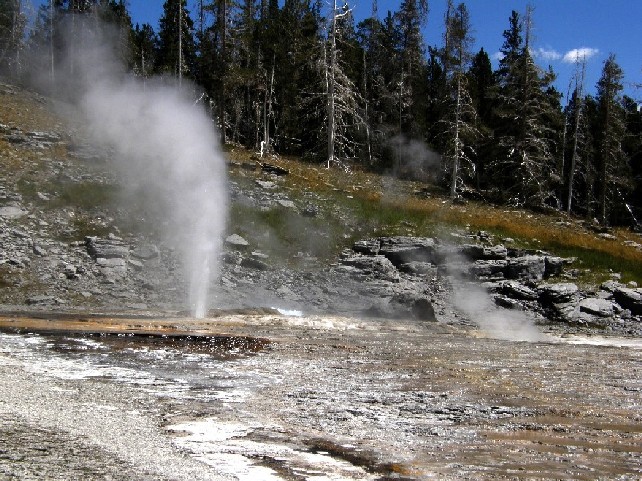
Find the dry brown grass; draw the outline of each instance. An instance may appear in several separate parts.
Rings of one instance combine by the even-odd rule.
[[[36,93],[23,90],[18,90],[14,88],[4,88],[0,84],[0,104],[2,104],[2,108],[0,108],[0,122],[13,127],[17,127],[24,131],[51,130],[62,130],[62,125],[60,118],[53,113],[52,104],[43,97]]]
[[[289,187],[336,195],[333,200],[341,202],[342,197],[351,196],[385,215],[384,211],[395,212],[400,219],[407,218],[411,227],[404,232],[425,236],[427,229],[437,232],[446,232],[450,229],[472,232],[483,230],[496,235],[500,240],[509,237],[515,239],[515,244],[527,248],[547,250],[559,255],[578,257],[580,265],[594,271],[591,276],[600,280],[608,277],[609,271],[623,271],[625,279],[642,281],[642,250],[634,245],[626,245],[625,241],[642,244],[642,237],[626,228],[615,228],[610,232],[616,239],[606,239],[588,227],[582,220],[560,213],[546,214],[490,205],[485,203],[472,201],[462,205],[453,204],[439,188],[412,181],[406,181],[361,171],[344,172],[338,169],[327,169],[323,166],[307,164],[289,156],[269,160],[270,163],[289,170],[291,174],[286,181]],[[250,154],[242,149],[234,149],[233,158],[238,161],[248,160]],[[390,233],[398,232],[394,225],[389,225]],[[429,192],[429,197],[416,195],[420,192]]]

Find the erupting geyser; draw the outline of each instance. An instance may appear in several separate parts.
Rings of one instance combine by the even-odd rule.
[[[142,185],[155,206],[155,211],[163,213],[165,234],[181,255],[186,272],[191,279],[189,301],[194,315],[201,318],[206,314],[210,280],[216,272],[222,236],[225,228],[227,209],[227,195],[225,166],[212,124],[200,107],[194,105],[176,86],[154,86],[131,80],[98,84],[89,90],[85,98],[84,109],[97,135],[116,150],[119,167],[127,182]]]
[[[125,73],[110,38],[119,38],[92,21],[75,29],[83,34],[81,49],[72,40],[67,62],[73,67],[58,70],[55,88],[74,89],[68,96],[80,100],[80,107],[87,129],[98,143],[108,147],[114,155],[110,157],[130,192],[145,192],[144,199],[132,197],[129,202],[144,203],[144,210],[152,211],[162,221],[165,238],[181,256],[186,276],[190,280],[189,301],[194,317],[204,317],[208,306],[207,300],[211,281],[218,271],[218,258],[227,216],[227,188],[225,163],[219,149],[216,131],[203,106],[193,101],[197,97],[184,80],[182,89],[171,80],[133,78]],[[73,74],[66,79],[61,77],[65,71]]]

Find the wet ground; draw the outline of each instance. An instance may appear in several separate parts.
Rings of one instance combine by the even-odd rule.
[[[129,319],[86,319],[79,322],[5,319],[0,325],[0,479],[241,479],[264,480],[491,479],[642,479],[642,342],[634,339],[550,336],[541,343],[491,340],[477,332],[437,323],[367,321],[339,318],[231,314],[210,321]]]

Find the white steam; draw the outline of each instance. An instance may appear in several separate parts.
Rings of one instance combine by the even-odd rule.
[[[68,79],[82,98],[80,106],[87,128],[96,142],[110,147],[116,154],[113,160],[127,186],[144,190],[146,194],[145,202],[151,203],[154,211],[162,214],[164,235],[181,256],[186,275],[190,280],[189,302],[193,315],[200,318],[206,314],[211,280],[218,270],[218,261],[227,215],[226,169],[213,125],[201,106],[197,106],[185,90],[179,90],[176,85],[148,80],[144,83],[138,79],[125,75],[116,60],[106,34],[85,27],[81,53],[76,45],[73,58],[73,78]]]
[[[396,177],[410,178],[421,180],[435,179],[439,175],[442,159],[441,155],[431,149],[422,141],[408,138],[403,135],[398,135],[389,140],[389,147],[394,160],[393,165],[393,172]]]
[[[219,153],[214,130],[202,109],[195,106],[174,87],[144,85],[131,79],[118,81],[101,82],[88,89],[83,104],[84,114],[100,140],[116,149],[119,169],[128,182],[144,185],[164,214],[166,235],[182,255],[185,269],[191,277],[189,302],[196,317],[203,317],[206,313],[210,279],[217,268],[218,254],[226,220],[227,205],[226,182],[224,163]]]
[[[463,277],[458,269],[453,269],[452,276],[453,297],[452,302],[453,306],[470,320],[478,325],[481,331],[491,338],[504,340],[536,342],[546,340],[546,336],[536,327],[534,318],[524,311],[512,310],[499,307],[486,289],[476,283],[469,281]],[[448,264],[456,266],[466,265],[469,261],[459,254],[451,254],[447,260]]]
[[[482,331],[489,336],[496,339],[533,342],[545,340],[545,337],[536,326],[533,319],[524,312],[512,310],[502,309],[495,304],[491,297],[482,287],[470,283],[455,286],[453,292],[453,302],[454,306],[479,326]]]

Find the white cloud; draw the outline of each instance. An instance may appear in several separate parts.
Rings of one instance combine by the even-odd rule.
[[[594,48],[582,47],[583,48],[573,49],[565,53],[562,59],[566,63],[574,63],[582,59],[587,60],[599,53],[599,50]]]
[[[502,52],[498,51],[491,55],[491,59],[494,60],[499,61],[503,59],[504,58],[504,54]]]
[[[532,52],[533,56],[540,58],[544,60],[553,61],[558,60],[563,57],[560,53],[553,49],[546,49],[541,47],[536,50]]]

